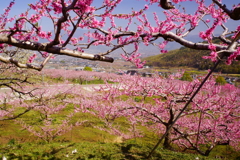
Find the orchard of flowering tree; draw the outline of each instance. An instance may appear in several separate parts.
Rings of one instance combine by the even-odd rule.
[[[213,74],[215,68],[221,63],[229,64],[240,59],[240,3],[236,1],[218,0],[134,0],[130,1],[124,0],[41,0],[20,2],[20,0],[6,0],[0,3],[6,4],[0,14],[0,142],[9,146],[0,148],[1,157],[18,158],[24,156],[32,157],[18,152],[10,144],[37,143],[52,144],[58,142],[66,142],[79,143],[87,139],[89,135],[94,135],[90,142],[95,141],[109,144],[114,143],[121,144],[122,155],[117,155],[110,150],[100,156],[105,159],[164,159],[163,149],[187,153],[194,153],[200,156],[209,156],[213,152],[223,152],[221,147],[225,147],[226,151],[222,158],[231,158],[236,154],[235,158],[240,157],[238,153],[240,145],[240,125],[239,121],[240,91],[239,87],[230,84],[218,85]],[[53,69],[43,69],[56,56],[66,56],[95,61],[114,63],[114,55],[119,54],[124,59],[134,64],[141,69],[146,62],[140,60],[145,48],[155,48],[162,54],[168,54],[168,45],[177,44],[193,49],[209,51],[209,55],[202,58],[211,60],[214,66],[203,79],[195,79],[190,82],[181,80],[184,74],[182,71],[164,76],[155,75],[151,77],[131,76],[126,74],[102,73],[96,72]],[[71,158],[97,158],[97,153],[90,147],[91,153],[81,153],[75,149],[69,150],[74,144],[64,146],[52,147],[41,157],[64,156]],[[132,140],[141,142],[137,147],[131,150],[134,144],[126,145]],[[194,35],[203,42],[196,41],[190,37]],[[139,151],[144,145],[148,149]],[[35,156],[41,156],[34,151]],[[217,44],[213,39],[218,39]]]

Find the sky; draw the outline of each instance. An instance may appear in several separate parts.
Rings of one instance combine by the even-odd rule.
[[[123,0],[116,10],[115,13],[130,13],[133,7],[134,10],[138,10],[142,9],[147,2],[144,0]],[[34,0],[15,0],[15,4],[12,9],[10,13],[10,16],[18,15],[23,12],[28,8],[29,8],[28,4],[33,3],[36,1]],[[165,17],[162,12],[164,11],[156,5],[152,6],[150,6],[146,13],[150,22],[150,23],[155,24],[152,13],[155,12],[157,13],[160,20]],[[175,4],[175,7],[185,7],[188,13],[192,13],[196,10],[196,6],[194,2],[184,2],[179,4],[176,6]],[[200,26],[195,31],[191,33],[191,35],[187,38],[186,39],[198,42],[202,40],[197,36],[199,35],[199,31],[202,31],[208,29],[204,26]],[[226,5],[229,9],[231,9],[233,5],[237,3],[238,0],[222,0],[222,3]],[[0,13],[8,6],[11,1],[12,0],[1,0],[0,11]],[[239,24],[239,21],[236,21],[230,20],[227,27],[231,30],[235,29]],[[46,32],[52,29],[52,25],[46,25],[44,24],[48,24],[49,20],[45,22],[40,22],[40,24]],[[168,45],[166,49],[169,50],[174,49],[182,47],[181,46],[175,43],[170,43],[172,44]],[[92,5],[100,7],[102,0],[94,0]],[[146,47],[142,49],[142,52],[147,52],[150,48],[149,46],[147,50]],[[117,25],[121,25],[122,21],[116,20],[115,21]],[[151,48],[152,51],[153,49],[153,52],[157,52],[160,53],[158,49]],[[210,0],[205,0],[210,3],[212,1]],[[92,52],[96,52],[94,48]],[[219,32],[220,34],[220,29]]]

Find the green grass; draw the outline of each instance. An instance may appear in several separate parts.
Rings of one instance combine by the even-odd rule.
[[[99,78],[92,80],[89,81],[81,79],[70,79],[71,82],[75,84],[80,84],[84,85],[93,84],[105,84],[105,81],[101,79],[97,79]],[[109,83],[113,83],[115,82],[107,81]]]
[[[188,73],[192,75],[194,74],[199,75],[205,75],[209,72],[205,71],[193,70],[189,70],[185,72]]]
[[[13,141],[9,142],[9,144],[5,145],[1,145],[0,153],[0,159],[2,155],[3,156],[11,160],[16,159],[24,159],[35,160],[39,159],[56,160],[75,159],[82,160],[86,160],[90,159],[95,160],[123,160],[127,159],[132,160],[144,160],[148,157],[149,152],[153,146],[151,144],[143,143],[139,141],[130,140],[123,143],[117,143],[87,142],[71,143],[61,142],[57,142],[49,144],[45,143],[26,143],[20,144]],[[200,156],[199,155],[177,152],[166,150],[159,148],[155,152],[150,159],[153,160],[194,160],[198,157],[201,160],[213,160],[217,158],[212,158]]]

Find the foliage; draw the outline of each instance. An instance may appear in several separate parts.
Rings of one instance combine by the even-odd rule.
[[[165,54],[161,54],[144,58],[145,61],[146,59],[146,65],[155,66],[162,68],[165,67],[190,67],[195,68],[199,70],[207,70],[212,68],[214,64],[209,60],[207,59],[202,59],[202,57],[207,55],[209,51],[204,51],[191,49],[184,47],[181,48],[176,50],[169,51],[169,52]],[[236,61],[229,65],[223,63],[219,64],[215,70],[216,72],[239,74],[240,72],[240,66],[239,62]]]
[[[82,160],[89,159],[106,159],[110,160],[125,159],[131,159],[135,160],[146,159],[148,153],[150,149],[151,145],[144,144],[139,141],[128,141],[125,143],[115,143],[87,142],[71,143],[61,142],[57,143],[57,142],[49,144],[39,143],[25,143],[19,144],[19,143],[3,145],[0,148],[1,153],[0,158],[5,157],[8,159],[55,159],[53,160],[76,159]],[[162,149],[158,149],[151,159],[162,160],[174,160],[178,159],[191,160],[198,158],[202,160],[214,160],[218,158],[211,158],[205,157],[198,155],[184,153],[171,151]]]
[[[86,71],[92,71],[92,68],[88,66],[85,66],[83,70]]]
[[[184,72],[183,77],[182,75],[181,80],[186,81],[193,81],[193,79],[189,73],[188,72]]]
[[[225,79],[223,78],[225,77],[219,76],[216,78],[216,83],[220,85],[225,85],[227,83]]]

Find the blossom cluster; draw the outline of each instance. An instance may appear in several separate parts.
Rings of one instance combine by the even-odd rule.
[[[162,14],[158,12],[148,13],[148,10],[155,6],[160,7],[158,0],[146,0],[142,7],[138,10],[134,8],[128,13],[119,13],[118,8],[124,0],[104,0],[101,5],[97,5],[91,0],[40,0],[34,3],[29,3],[29,8],[18,16],[8,18],[9,13],[16,1],[12,0],[10,4],[0,16],[0,24],[1,34],[7,34],[19,41],[42,42],[47,45],[62,48],[67,47],[74,48],[73,51],[83,51],[91,50],[92,46],[104,45],[111,48],[105,52],[100,54],[105,55],[131,44],[137,45],[140,47],[142,43],[146,46],[152,45],[159,46],[160,53],[167,53],[165,47],[168,41],[175,41],[188,47],[185,37],[202,24],[206,26],[207,30],[199,32],[199,37],[207,41],[208,45],[207,49],[211,51],[210,55],[203,57],[216,61],[218,51],[226,48],[226,43],[218,44],[218,49],[212,41],[216,29],[226,24],[229,19],[229,15],[222,10],[217,4],[213,3],[209,4],[203,1],[195,0],[188,0],[194,2],[197,7],[195,13],[190,13],[184,8],[179,7],[169,10],[163,10]],[[137,52],[134,50],[127,53],[130,58],[126,60],[133,61],[139,68],[142,65],[138,58],[136,58]],[[239,56],[236,49],[233,54],[227,61],[228,65]],[[172,0],[173,5],[183,4],[186,0]],[[158,45],[154,42],[161,38],[163,38],[163,42]],[[9,28],[6,28],[6,23],[12,24]],[[234,32],[234,37],[239,29],[239,26]],[[87,32],[83,33],[79,33],[80,29]],[[149,18],[154,18],[154,24]],[[43,23],[50,24],[46,26],[42,26]],[[9,45],[6,41],[4,48]],[[29,61],[34,60],[31,56]],[[44,51],[48,52],[46,47]],[[133,54],[133,58],[129,55]],[[169,36],[170,34],[175,36]],[[202,46],[196,46],[198,48]]]

